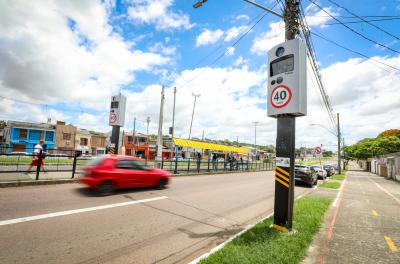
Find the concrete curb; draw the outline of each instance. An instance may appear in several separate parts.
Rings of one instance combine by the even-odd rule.
[[[15,187],[29,186],[42,185],[60,184],[73,183],[79,182],[78,181],[78,179],[58,179],[56,180],[47,180],[27,181],[14,181],[4,182],[0,182],[0,188]]]

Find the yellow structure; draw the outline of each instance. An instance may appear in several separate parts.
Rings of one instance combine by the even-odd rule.
[[[229,146],[210,143],[196,141],[183,139],[175,138],[173,140],[175,145],[184,147],[188,147],[204,149],[212,150],[216,151],[231,152],[241,153],[245,154],[250,153],[250,150],[245,148],[239,147]]]

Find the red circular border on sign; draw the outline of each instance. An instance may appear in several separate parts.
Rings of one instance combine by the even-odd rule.
[[[270,99],[270,103],[271,103],[273,107],[277,108],[281,108],[286,106],[291,100],[292,96],[292,92],[291,92],[290,88],[284,85],[277,85],[279,86],[275,87],[271,93]],[[272,95],[275,91],[276,90],[282,87],[286,90],[288,91],[289,95],[289,97],[286,103],[280,106],[278,106],[274,104],[272,99]]]

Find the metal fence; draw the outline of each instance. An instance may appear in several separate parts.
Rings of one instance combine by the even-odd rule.
[[[274,164],[270,162],[253,162],[245,160],[241,161],[240,160],[234,161],[219,161],[191,159],[183,160],[176,160],[172,159],[170,160],[163,160],[159,163],[161,168],[175,174],[184,173],[201,173],[206,172],[237,171],[243,171],[274,170]]]
[[[0,181],[7,179],[21,180],[22,178],[16,176],[30,173],[28,179],[33,179],[37,180],[46,178],[50,179],[48,172],[61,172],[55,176],[59,179],[75,178],[75,175],[82,172],[82,167],[94,157],[83,155],[80,151],[68,150],[61,150],[53,149],[41,150],[35,154],[34,149],[26,149],[25,152],[14,152],[2,149],[0,156]],[[170,159],[170,160],[163,159],[162,161],[146,160],[147,166],[151,168],[160,168],[168,171],[174,174],[192,174],[210,172],[251,171],[274,170],[274,164],[270,162],[266,162],[234,161],[219,161],[191,159],[181,160]],[[15,179],[11,177],[3,177],[8,174],[11,175],[16,175]]]

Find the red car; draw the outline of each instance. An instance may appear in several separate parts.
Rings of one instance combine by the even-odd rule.
[[[163,170],[148,168],[141,159],[129,156],[115,155],[106,155],[104,156],[98,157],[92,160],[83,168],[84,172],[84,176],[79,180],[83,183],[96,190],[103,195],[111,194],[115,189],[135,187],[155,187],[162,190],[170,181],[170,177],[169,173]]]

